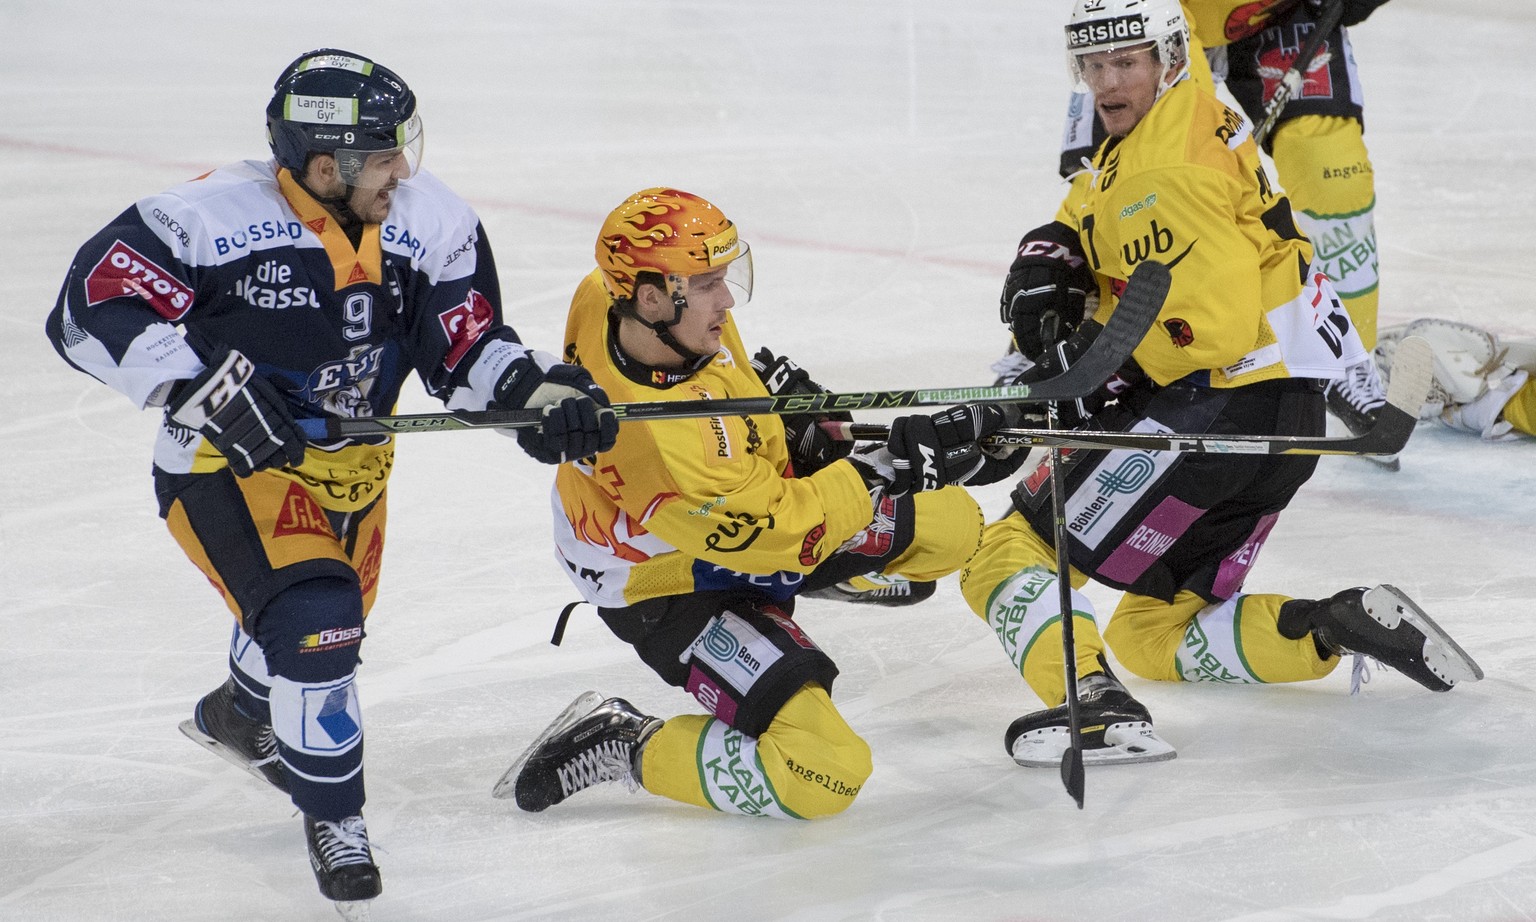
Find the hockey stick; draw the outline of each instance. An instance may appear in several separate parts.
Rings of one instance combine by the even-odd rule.
[[[1151,259],[1138,266],[1104,329],[1075,364],[1056,377],[1028,384],[993,387],[972,387],[833,393],[792,394],[705,400],[634,402],[612,406],[620,422],[721,416],[843,412],[974,403],[1033,402],[1072,399],[1089,395],[1122,366],[1153,323],[1169,288],[1168,269]],[[311,440],[331,440],[379,434],[490,428],[520,428],[540,425],[542,410],[496,410],[367,417],[328,417],[297,420],[300,429]]]
[[[1343,0],[1333,0],[1327,6],[1291,64],[1282,77],[1271,99],[1265,103],[1263,120],[1254,132],[1255,142],[1261,149],[1274,128],[1282,111],[1297,91],[1301,89],[1306,73],[1327,37],[1338,25],[1343,12]]]
[[[1379,410],[1375,426],[1359,436],[1323,437],[1246,434],[1215,435],[1035,429],[1002,429],[984,439],[984,445],[1021,446],[1100,450],[1162,451],[1184,453],[1328,455],[1391,455],[1403,450],[1418,421],[1418,412],[1426,400],[1433,378],[1433,359],[1428,342],[1413,335],[1402,340],[1394,357],[1385,403]],[[835,437],[847,439],[882,439],[888,436],[888,426],[829,422],[821,426]]]
[[[1085,783],[1081,710],[1078,697],[1075,640],[1075,616],[1072,603],[1068,551],[1068,536],[1065,518],[1065,478],[1061,473],[1062,452],[1058,445],[1050,448],[1050,478],[1052,493],[1053,527],[1064,662],[1064,674],[1070,745],[1062,755],[1060,773],[1064,786],[1080,810],[1085,807]],[[1057,419],[1056,406],[1052,405],[1048,419],[1054,425]]]

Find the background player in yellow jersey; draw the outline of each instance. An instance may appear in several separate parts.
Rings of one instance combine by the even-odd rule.
[[[495,789],[525,810],[540,811],[597,782],[621,781],[681,802],[739,814],[810,818],[839,813],[852,803],[871,771],[870,747],[846,724],[829,696],[838,668],[792,618],[796,594],[873,571],[930,581],[957,570],[977,548],[983,517],[965,490],[942,487],[904,460],[935,454],[936,433],[927,415],[899,420],[891,444],[844,457],[811,416],[722,416],[629,424],[612,448],[558,473],[555,490],[557,554],[577,587],[614,633],[668,684],[687,689],[708,712],[664,720],[644,715],[624,700],[581,695],[516,762]],[[654,401],[755,397],[817,388],[797,366],[763,348],[749,357],[730,312],[751,297],[751,256],[736,228],[712,203],[684,191],[654,187],[627,198],[604,222],[596,246],[598,268],[579,283],[567,318],[566,359],[584,366],[616,401]]]
[[[1332,2],[1343,6],[1339,23],[1328,32],[1313,60],[1301,64],[1304,81],[1280,112],[1275,128],[1265,144],[1300,227],[1312,240],[1315,262],[1333,283],[1368,351],[1376,342],[1379,273],[1374,210],[1374,172],[1363,137],[1363,97],[1347,27],[1359,23],[1387,0],[1183,0],[1182,5],[1192,33],[1191,76],[1208,88],[1223,82],[1254,125],[1259,124],[1280,80]],[[1329,410],[1356,433],[1368,428],[1385,396],[1372,362],[1357,362],[1343,379],[1330,383],[1327,393]],[[1090,90],[1080,86],[1070,102],[1059,167],[1062,177],[1084,176],[1083,163],[1107,135]],[[1018,368],[1022,358],[1013,350],[994,366],[1001,375]],[[1010,283],[1003,298],[1013,297],[1019,286]]]
[[[1097,427],[1146,432],[1322,434],[1325,421],[1323,386],[1369,356],[1285,200],[1268,181],[1245,121],[1188,76],[1188,31],[1177,0],[1077,0],[1067,31],[1072,66],[1109,132],[1083,179],[1072,186],[1055,221],[1027,234],[1020,249],[1047,270],[1006,308],[1015,340],[1039,362],[1022,380],[1070,365],[1094,326],[1071,315],[1069,290],[1096,292],[1099,318],[1107,316],[1135,264],[1152,257],[1170,266],[1172,287],[1157,320],[1104,400],[1063,408],[1068,418],[1094,412]],[[1407,596],[1388,586],[1346,589],[1322,601],[1243,592],[1245,579],[1281,511],[1315,470],[1316,457],[1119,451],[1070,453],[1063,465],[1069,558],[1075,587],[1090,578],[1126,592],[1102,635],[1090,600],[1073,591],[1086,762],[1170,758],[1173,750],[1155,735],[1148,712],[1109,671],[1105,642],[1125,668],[1146,679],[1246,683],[1295,682],[1327,676],[1347,651],[1371,656],[1436,691],[1482,676],[1474,663]],[[986,619],[1029,684],[1049,706],[1065,698],[1050,481],[1042,467],[1024,478],[1013,494],[1014,510],[984,532],[982,548],[962,572],[962,591],[975,613]],[[1053,707],[1015,720],[1004,741],[1022,764],[1056,765],[1067,743],[1065,707]],[[1001,412],[939,413],[952,437],[965,419],[977,420],[983,433]]]

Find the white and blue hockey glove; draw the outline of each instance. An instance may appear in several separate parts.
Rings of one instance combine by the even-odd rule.
[[[304,457],[306,439],[296,425],[283,397],[271,382],[255,373],[254,364],[239,351],[231,350],[216,364],[209,367],[173,392],[170,402],[172,421],[200,432],[226,459],[232,472],[241,478],[274,466],[300,464]]]

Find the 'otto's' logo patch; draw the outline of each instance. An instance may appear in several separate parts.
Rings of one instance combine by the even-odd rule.
[[[451,371],[491,325],[493,310],[489,301],[473,288],[463,302],[439,314],[439,320],[451,346],[443,363]]]
[[[180,319],[192,305],[193,291],[166,270],[118,239],[85,278],[86,304],[91,306],[126,295],[137,295],[145,301],[163,318],[173,321]]]

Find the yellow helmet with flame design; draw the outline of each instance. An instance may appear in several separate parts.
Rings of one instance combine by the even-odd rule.
[[[594,251],[608,292],[620,303],[632,298],[641,272],[654,272],[673,295],[686,294],[686,277],[730,265],[729,279],[750,298],[752,280],[749,246],[739,239],[735,225],[713,204],[695,194],[658,186],[633,194],[611,213],[603,223]]]

